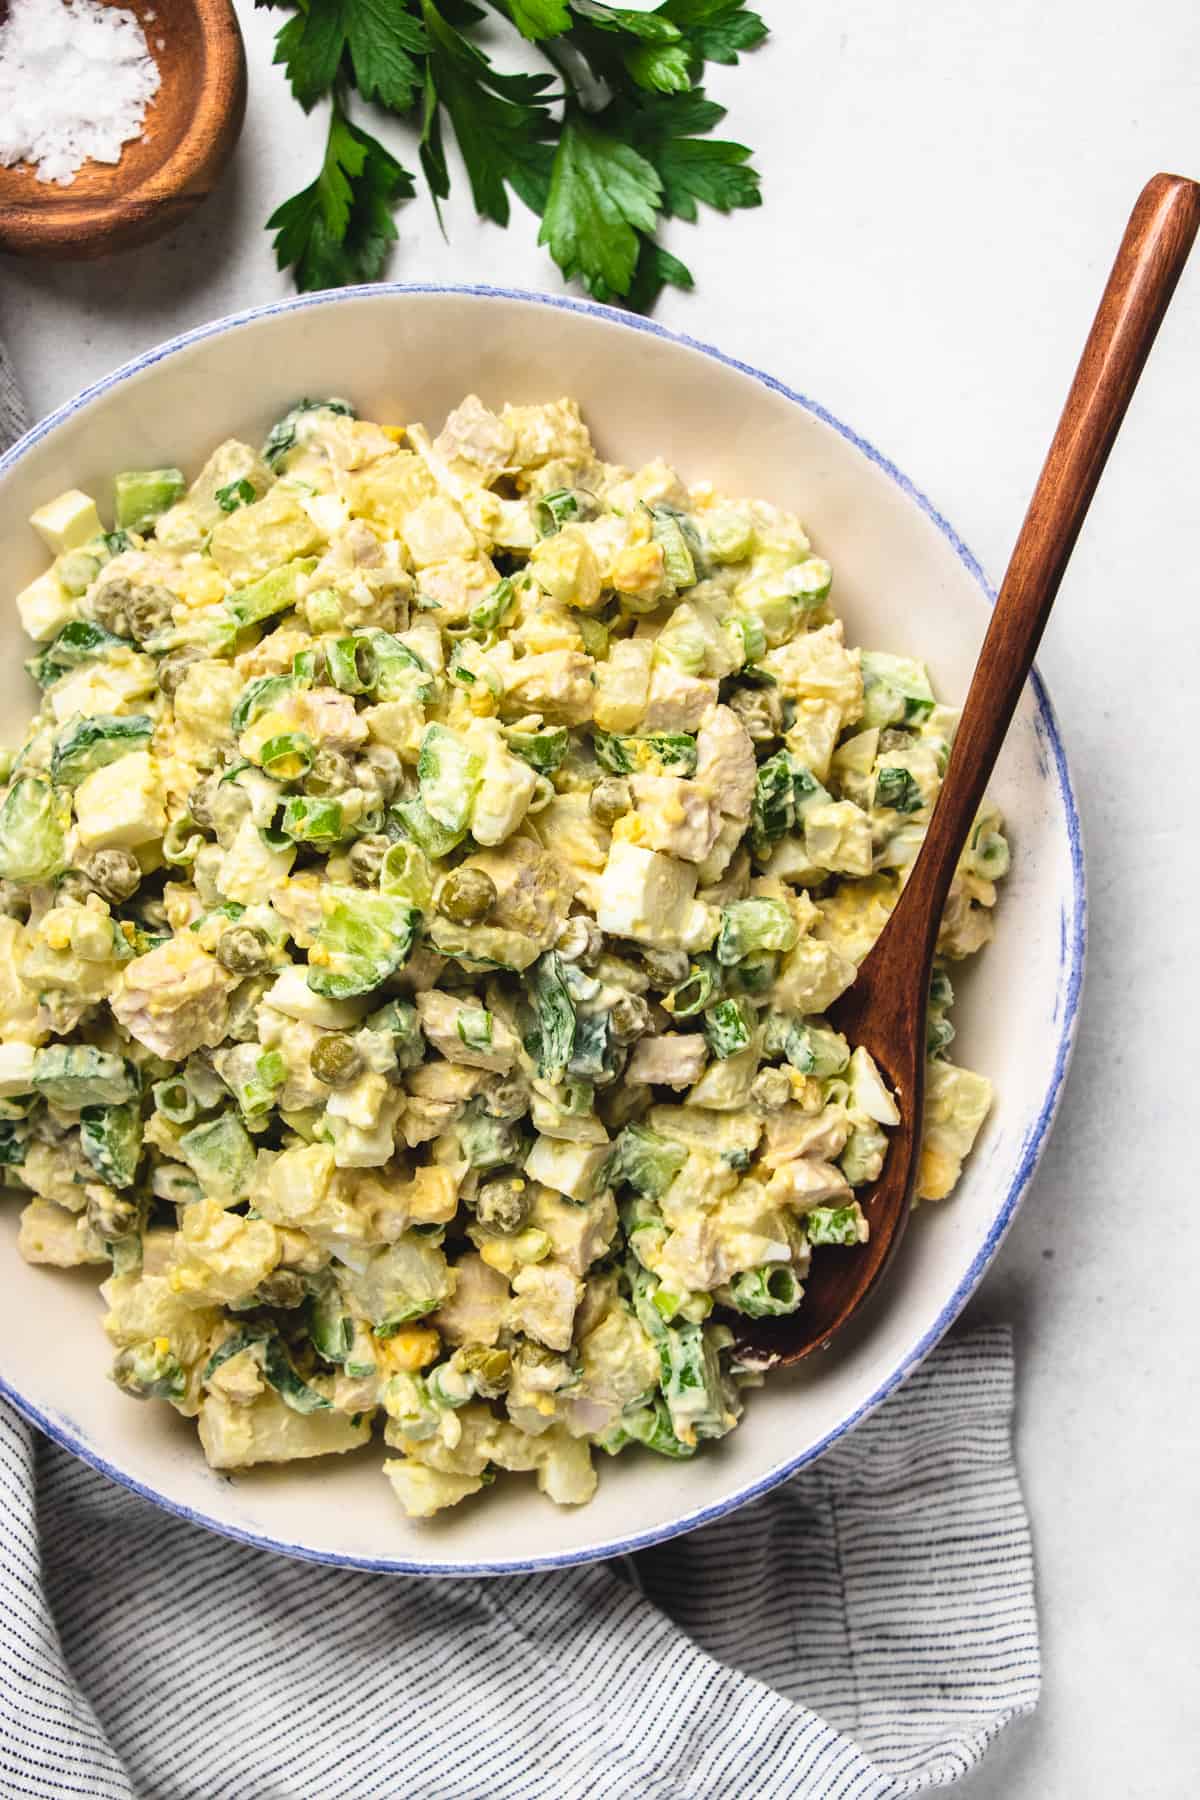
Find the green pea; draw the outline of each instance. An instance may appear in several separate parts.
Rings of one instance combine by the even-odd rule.
[[[521,1176],[510,1176],[483,1183],[478,1190],[475,1201],[475,1212],[480,1225],[503,1235],[509,1235],[521,1229],[528,1217],[531,1201],[528,1183]]]
[[[340,1033],[328,1033],[320,1038],[314,1046],[310,1056],[310,1067],[315,1078],[328,1086],[339,1087],[350,1084],[362,1073],[365,1065],[362,1055],[349,1037]]]
[[[617,776],[609,776],[599,781],[591,792],[589,806],[592,816],[602,825],[609,827],[632,809],[632,796],[629,781]]]
[[[251,926],[235,925],[221,934],[216,947],[217,960],[231,973],[241,976],[260,973],[270,965],[271,953],[267,936],[261,929]]]
[[[494,882],[484,871],[467,867],[461,867],[450,872],[441,883],[437,902],[438,910],[454,922],[469,926],[481,923],[488,917],[497,900],[497,890]]]

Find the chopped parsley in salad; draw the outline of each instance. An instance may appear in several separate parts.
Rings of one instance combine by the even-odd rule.
[[[488,408],[469,396],[437,435],[359,420],[344,400],[302,400],[273,427],[261,451],[228,439],[190,483],[177,467],[119,473],[110,518],[73,490],[33,515],[54,564],[16,597],[42,702],[19,750],[5,754],[0,812],[0,1165],[23,1199],[19,1247],[31,1263],[101,1268],[117,1386],[195,1417],[208,1461],[219,1470],[346,1452],[383,1430],[386,1474],[408,1515],[426,1517],[518,1469],[560,1504],[592,1496],[594,1450],[688,1457],[735,1426],[756,1374],[738,1363],[729,1317],[783,1316],[801,1306],[810,1257],[868,1237],[860,1193],[878,1177],[898,1110],[872,1059],[825,1022],[893,907],[935,804],[956,722],[916,660],[848,646],[830,603],[832,572],[792,514],[685,483],[661,461],[632,472],[599,459],[573,402]],[[983,945],[1009,854],[997,811],[985,803],[952,885],[933,984],[921,1196],[949,1194],[990,1105],[989,1083],[950,1062],[951,963]]]

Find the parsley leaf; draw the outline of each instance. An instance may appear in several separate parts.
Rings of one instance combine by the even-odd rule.
[[[375,99],[392,110],[404,112],[412,105],[422,79],[415,58],[427,45],[422,26],[392,0],[310,0],[277,33],[274,61],[285,66],[293,92],[307,112],[335,84],[348,51],[356,85],[365,99]]]
[[[740,52],[753,49],[765,39],[769,31],[762,18],[744,5],[741,0],[666,0],[661,12],[685,31],[690,45],[700,60],[736,65]]]
[[[636,84],[641,88],[667,93],[688,91],[691,85],[691,60],[686,46],[681,42],[642,43],[625,53],[624,60],[625,67]]]
[[[580,20],[573,33],[573,40],[601,87],[612,93],[620,92],[627,76],[638,88],[661,92],[685,92],[691,87],[693,55],[678,26],[660,12],[642,13],[602,4],[600,0],[572,0],[573,10]]]
[[[565,277],[579,276],[588,290],[601,300],[627,293],[639,258],[638,230],[653,233],[662,196],[662,183],[653,166],[638,151],[601,129],[574,106],[567,112],[556,156],[539,242],[546,244]]]
[[[376,279],[397,233],[392,217],[394,201],[413,196],[413,177],[372,137],[348,121],[337,104],[332,111],[324,163],[315,182],[282,204],[268,219],[268,228],[277,231],[274,246],[279,268],[294,267],[297,287],[304,291]]]
[[[514,23],[525,38],[536,40],[558,35],[569,29],[571,21],[567,0],[510,0],[509,10]]]
[[[444,198],[450,185],[438,125],[431,116],[436,105],[443,105],[451,120],[468,175],[477,212],[504,226],[509,221],[506,181],[537,211],[548,189],[550,154],[540,142],[551,128],[551,118],[539,97],[553,79],[545,75],[500,75],[484,54],[448,23],[431,0],[421,0],[430,44],[425,102],[426,124],[423,141],[437,178],[430,182],[436,197]]]
[[[319,98],[330,89],[337,75],[345,44],[345,0],[320,0],[289,19],[277,34],[274,62],[285,66],[294,95],[306,111],[310,111]]]
[[[394,0],[349,0],[346,36],[356,84],[364,99],[375,100],[392,111],[405,112],[413,105],[421,86],[421,72],[413,57],[426,49],[427,42],[421,22],[408,16]]]
[[[599,28],[612,32],[622,32],[646,41],[657,42],[678,41],[681,35],[679,27],[663,14],[662,10],[645,13],[604,4],[602,0],[572,0],[572,10],[578,15],[594,22]]]
[[[651,239],[644,238],[641,243],[638,261],[627,297],[630,307],[639,312],[647,312],[652,309],[664,286],[671,285],[683,290],[691,290],[694,286],[694,279],[689,268]]]
[[[751,152],[745,145],[695,134],[709,132],[725,115],[725,110],[698,90],[689,95],[644,100],[628,118],[628,129],[632,142],[654,165],[662,181],[665,213],[691,222],[696,219],[698,201],[724,212],[761,205],[760,177],[749,164]]]

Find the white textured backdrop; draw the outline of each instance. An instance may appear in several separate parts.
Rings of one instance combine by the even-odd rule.
[[[1041,660],[1061,717],[1083,804],[1092,897],[1090,973],[1074,1073],[1042,1174],[968,1318],[1012,1318],[1018,1335],[1020,1466],[1035,1525],[1045,1652],[1044,1698],[1038,1716],[1012,1727],[970,1789],[981,1800],[1072,1800],[1079,1794],[1177,1800],[1200,1753],[1194,1677],[1200,1643],[1200,1567],[1192,1527],[1200,1502],[1200,1449],[1195,1428],[1196,1286],[1196,905],[1200,876],[1196,815],[1200,257],[1183,282],[1066,582]],[[1146,0],[1134,10],[1075,0],[924,0],[919,8],[873,0],[759,1],[776,35],[738,71],[715,71],[709,89],[731,106],[727,132],[756,145],[767,205],[671,238],[698,277],[694,296],[666,295],[659,317],[778,374],[858,427],[916,479],[998,579],[1127,213],[1142,180],[1159,167],[1200,175],[1200,12],[1185,0]],[[260,225],[270,209],[315,172],[324,124],[303,118],[270,60],[275,18],[244,3],[251,106],[233,169],[216,197],[165,243],[100,266],[54,267],[0,258],[0,325],[33,407],[40,413],[142,348],[187,326],[285,292]],[[422,201],[405,210],[392,275],[555,288],[557,279],[520,207],[508,233],[474,224],[459,192],[446,243]]]

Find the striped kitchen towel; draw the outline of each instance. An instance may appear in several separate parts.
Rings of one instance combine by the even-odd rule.
[[[207,1534],[114,1485],[71,1457],[0,1402],[0,1799],[177,1800],[834,1800],[893,1800],[954,1782],[976,1764],[1003,1725],[1036,1705],[1040,1676],[1031,1541],[1012,1456],[1013,1357],[1009,1331],[992,1327],[947,1340],[882,1408],[816,1464],[753,1506],[628,1562],[487,1582],[372,1576],[298,1563]],[[0,344],[0,448],[22,428],[20,400]]]
[[[633,1560],[546,1575],[457,1581],[365,1575],[297,1563],[207,1534],[109,1483],[0,1407],[0,1795],[105,1800],[662,1800],[891,1800],[949,1784],[973,1768],[998,1730],[1037,1703],[1039,1663],[1030,1536],[1011,1454],[1013,1371],[1010,1332],[994,1326],[946,1341],[880,1410],[812,1467],[751,1507]]]

